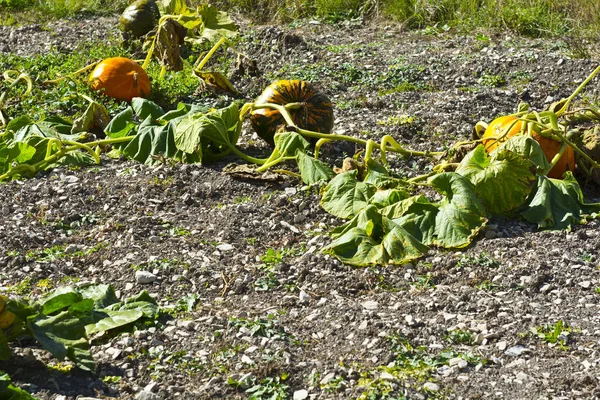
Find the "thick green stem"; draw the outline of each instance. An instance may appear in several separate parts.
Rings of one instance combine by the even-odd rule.
[[[600,71],[600,66],[598,66],[579,86],[567,99],[565,103],[560,110],[556,112],[556,116],[559,117],[563,115],[567,111],[569,106],[571,102],[584,88]]]
[[[284,161],[290,160],[294,160],[296,158],[292,156],[282,156],[284,157],[279,157],[264,164],[260,167],[255,170],[258,172],[263,172],[267,170],[273,166],[278,164]]]
[[[208,52],[200,62],[194,67],[194,71],[202,71],[203,68],[213,55],[218,49],[226,40],[226,38],[222,37]]]

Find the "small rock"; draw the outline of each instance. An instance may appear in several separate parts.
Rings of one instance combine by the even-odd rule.
[[[309,297],[311,296],[304,291],[305,290],[300,290],[299,297],[299,302],[304,304],[309,302],[311,297]]]
[[[430,391],[439,391],[440,388],[439,385],[433,382],[427,382],[423,385],[423,389]]]
[[[326,374],[320,382],[321,385],[325,385],[335,378],[335,373],[333,372],[329,372],[331,373]]]
[[[216,248],[220,251],[225,252],[230,251],[234,249],[234,246],[230,244],[224,243],[216,246]]]
[[[591,281],[583,281],[579,283],[579,284],[582,288],[587,289],[591,286]]]
[[[137,400],[160,400],[159,396],[153,393],[148,391],[143,390],[137,394],[135,398]]]
[[[251,358],[246,355],[243,355],[241,359],[242,363],[247,364],[254,364],[254,362]]]
[[[507,342],[505,341],[501,341],[497,343],[496,344],[496,349],[497,347],[500,351],[504,351],[507,347]]]
[[[516,345],[509,348],[503,353],[510,356],[520,356],[520,355],[530,351],[529,349],[525,347],[520,345]]]
[[[157,280],[157,276],[154,274],[148,271],[138,270],[140,271],[136,271],[135,276],[137,283],[144,284],[151,283]]]
[[[362,305],[365,309],[370,310],[376,310],[379,306],[378,302],[370,300],[363,302]]]
[[[363,320],[360,325],[359,324],[358,330],[364,330],[366,329],[368,325],[368,321],[367,320]]]
[[[304,400],[308,398],[308,391],[304,389],[300,389],[302,390],[298,390],[293,393],[293,400]]]
[[[380,379],[391,382],[396,380],[396,376],[395,378],[393,375],[386,371],[382,371],[380,375]]]

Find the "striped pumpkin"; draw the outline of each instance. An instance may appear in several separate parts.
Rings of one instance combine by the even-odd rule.
[[[308,130],[321,133],[330,133],[333,127],[333,109],[332,104],[328,97],[316,90],[311,83],[299,80],[279,80],[268,86],[255,102],[256,105],[271,103],[282,105],[299,102],[304,104],[300,109],[290,110],[290,114],[297,127]],[[274,145],[274,136],[279,126],[286,124],[284,118],[277,110],[265,108],[253,110],[250,118],[253,128],[261,138],[271,145]]]

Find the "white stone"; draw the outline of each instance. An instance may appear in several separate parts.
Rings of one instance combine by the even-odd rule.
[[[293,393],[293,400],[304,400],[308,398],[308,391],[304,389],[300,389],[302,390],[298,390]]]
[[[138,270],[140,271],[136,271],[135,276],[137,283],[144,284],[151,283],[155,281],[156,281],[157,277],[156,275],[148,271]]]
[[[440,388],[438,384],[431,382],[426,382],[423,386],[424,389],[430,391],[439,391]]]
[[[364,302],[363,301],[362,305],[365,309],[370,310],[376,310],[379,306],[378,302],[372,300],[368,300]]]

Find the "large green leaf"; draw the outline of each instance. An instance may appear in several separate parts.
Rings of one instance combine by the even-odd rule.
[[[0,370],[0,400],[35,400],[37,399],[24,390],[17,387],[11,384],[11,380],[8,374],[7,374]]]
[[[94,371],[94,362],[89,351],[89,345],[85,329],[86,320],[68,311],[64,311],[56,315],[50,316],[42,314],[29,318],[27,324],[35,339],[39,341],[42,346],[60,360],[67,358],[74,362],[77,366],[85,370]]]
[[[41,300],[40,301],[43,313],[47,315],[51,315],[57,311],[63,310],[76,303],[80,302],[83,298],[81,294],[73,287],[69,286],[59,287]]]
[[[517,208],[522,205],[528,196],[535,181],[535,172],[536,168],[529,159],[512,151],[506,150],[496,151],[490,158],[483,145],[479,145],[472,151],[465,156],[455,172],[469,179],[475,185],[475,192],[486,208],[492,214],[500,214]]]
[[[369,201],[369,203],[374,205],[379,208],[383,208],[391,205],[405,199],[409,197],[409,193],[405,190],[401,189],[385,189],[381,190],[377,190],[374,194]]]
[[[286,131],[282,132],[277,132],[274,136],[274,140],[275,148],[273,153],[281,157],[294,157],[297,152],[302,152],[306,153],[310,147],[310,143],[301,135],[295,132],[289,132]],[[271,154],[270,158],[274,157]]]
[[[435,227],[435,237],[434,244],[447,248],[458,248],[467,246],[485,225],[487,221],[485,208],[475,194],[475,187],[468,179],[454,172],[446,172],[432,176],[429,181],[433,188],[445,197],[439,204],[439,210],[436,216]]]
[[[339,174],[330,181],[323,191],[321,201],[321,206],[329,213],[340,218],[348,219],[356,215],[369,204],[369,200],[377,190],[375,186],[367,183],[362,182],[357,179],[357,171],[355,170]]]
[[[200,16],[202,20],[202,27],[201,36],[209,41],[213,43],[220,39],[221,37],[230,38],[237,36],[239,27],[229,16],[227,13],[220,11],[215,7],[209,4],[202,4],[197,7],[197,12]]]
[[[158,304],[154,298],[145,290],[137,294],[126,299],[123,304],[119,308],[119,310],[138,310],[142,312],[144,317],[150,318],[154,318],[158,315],[159,309]]]
[[[328,182],[335,174],[329,166],[323,162],[308,155],[301,151],[297,151],[296,158],[301,177],[303,182],[308,185],[323,181]]]
[[[143,312],[135,309],[129,310],[120,310],[116,311],[106,310],[100,310],[96,312],[95,319],[97,319],[99,315],[104,316],[96,322],[85,326],[85,328],[87,335],[91,335],[95,333],[98,333],[121,327],[136,321],[143,316]]]
[[[157,120],[162,117],[165,113],[162,107],[151,101],[144,98],[138,97],[134,97],[131,101],[131,106],[134,112],[141,120],[144,120],[150,116],[153,120]]]
[[[417,195],[395,203],[380,210],[381,214],[393,220],[393,222],[401,226],[413,236],[424,244],[430,246],[436,243],[435,233],[436,219],[439,210],[437,205],[433,204],[423,195]]]
[[[200,154],[201,161],[206,148],[211,147],[215,148],[214,153],[224,152],[234,145],[237,140],[237,126],[239,122],[239,111],[236,104],[232,103],[230,106],[205,113],[200,112],[186,115],[178,123],[174,131],[174,142],[177,148],[182,151],[189,154],[196,153]]]
[[[571,229],[572,225],[581,223],[584,216],[587,215],[600,213],[600,203],[584,203],[584,198],[578,183],[573,176],[571,172],[567,172],[562,180],[548,178],[545,176],[538,176],[536,189],[521,213],[522,216],[528,221],[537,224],[538,228],[547,229]]]
[[[529,135],[515,135],[510,138],[501,146],[496,148],[491,154],[493,155],[498,152],[505,150],[508,150],[518,154],[528,159],[537,167],[537,171],[542,172],[547,170],[550,164],[547,159],[539,143]]]
[[[16,142],[27,142],[30,136],[38,136],[48,138],[54,138],[64,140],[75,140],[79,137],[79,133],[71,134],[72,124],[66,120],[56,116],[48,117],[44,120],[23,126],[15,132],[13,140]]]
[[[105,130],[106,135],[111,138],[118,138],[128,136],[133,134],[137,125],[133,120],[134,111],[131,107],[127,107],[126,109],[118,113],[109,123],[106,127]]]
[[[411,235],[403,228],[380,214],[375,206],[369,205],[361,211],[350,221],[340,228],[335,230],[336,238],[332,243],[322,250],[330,251],[344,263],[357,266],[396,264],[404,264],[420,257],[429,249]]]
[[[115,303],[119,303],[114,287],[110,285],[106,284],[95,284],[77,288],[81,294],[82,298],[89,299],[93,300],[95,308],[100,309],[106,308]]]

